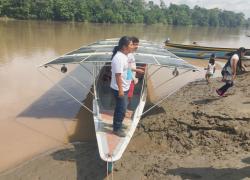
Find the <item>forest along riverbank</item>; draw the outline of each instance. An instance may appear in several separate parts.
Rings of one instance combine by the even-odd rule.
[[[115,163],[114,170],[114,175],[115,179],[241,179],[246,177],[250,177],[250,123],[250,74],[247,73],[239,76],[235,85],[228,93],[228,97],[218,97],[215,93],[215,89],[222,85],[221,78],[212,79],[212,83],[209,85],[203,80],[190,83],[172,96],[158,108],[148,114],[141,121],[126,151],[121,159]],[[97,147],[95,143],[83,143],[81,144],[69,145],[52,153],[48,153],[29,162],[0,176],[0,180],[21,179],[61,179],[62,177],[70,179],[104,179],[106,172],[106,164],[99,159]]]

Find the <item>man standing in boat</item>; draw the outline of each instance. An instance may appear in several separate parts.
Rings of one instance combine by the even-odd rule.
[[[130,104],[133,96],[135,86],[138,82],[138,78],[136,78],[136,73],[144,74],[144,70],[136,67],[135,58],[133,53],[138,49],[139,44],[139,40],[138,38],[133,36],[131,38],[133,45],[133,52],[128,54],[128,64],[129,68],[128,73],[129,78],[131,78],[131,82],[128,94],[128,108]],[[127,109],[126,116],[127,117],[131,117],[132,115],[132,111],[128,110]]]
[[[127,36],[123,36],[119,41],[117,46],[113,49],[112,61],[111,66],[111,70],[112,74],[111,79],[111,83],[110,87],[112,88],[115,99],[115,109],[113,119],[113,133],[117,135],[117,136],[124,137],[127,135],[125,133],[122,129],[122,123],[124,119],[127,107],[128,97],[127,98],[129,87],[130,87],[131,79],[128,78],[128,54],[132,52],[133,48],[133,44],[131,39]]]

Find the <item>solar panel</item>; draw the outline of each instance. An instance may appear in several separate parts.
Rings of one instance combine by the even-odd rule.
[[[81,56],[63,56],[56,59],[50,62],[43,65],[44,66],[55,64],[75,64],[79,63],[84,60],[84,59],[88,57],[88,55],[83,55]]]
[[[85,63],[90,62],[88,63],[99,62],[111,62],[111,58],[112,54],[100,54],[96,55],[93,55],[88,58],[85,60],[84,61]]]
[[[185,68],[189,68],[191,67],[189,66],[194,67],[192,66],[186,62],[181,60],[170,57],[171,58],[161,57],[155,57],[157,61],[158,61],[160,65],[165,66],[176,67]]]
[[[105,41],[100,41],[78,49],[45,64],[41,66],[56,64],[65,64],[84,63],[107,62],[111,62],[111,57],[114,46],[117,45],[117,40],[109,40]],[[141,41],[138,50],[134,54],[136,62],[137,63],[152,64],[164,66],[182,67],[183,68],[195,69],[195,67],[189,64],[185,61],[170,52],[166,49],[156,44],[151,43],[146,41]]]
[[[113,41],[107,40],[109,41],[99,41],[89,45],[92,46],[96,46],[100,45],[98,46],[104,45],[102,46],[106,45],[110,45],[114,46],[118,45],[118,41]],[[158,44],[152,43],[148,41],[142,40],[141,39],[139,45],[145,47],[149,47],[153,48],[151,47],[158,48],[162,48],[164,47]]]

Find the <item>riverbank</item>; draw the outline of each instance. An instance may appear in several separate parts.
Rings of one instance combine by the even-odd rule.
[[[0,16],[0,21],[9,21],[16,20],[16,19],[5,16]]]
[[[250,88],[250,73],[238,77],[235,87],[228,92],[229,97],[218,97],[215,92],[215,89],[221,86],[220,78],[212,80],[212,83],[208,86],[205,81],[200,81],[194,82],[183,88],[165,102],[158,111],[145,117],[138,128],[137,135],[130,147],[129,151],[117,167],[117,176],[126,172],[137,172],[138,176],[148,179],[241,179],[245,177],[250,177],[250,143],[250,127],[249,123],[250,119]],[[149,141],[143,142],[141,137],[147,137]]]
[[[211,84],[208,86],[204,80],[193,82],[182,88],[159,107],[142,119],[128,147],[121,160],[117,161],[114,167],[114,178],[117,179],[224,179],[241,179],[246,177],[250,177],[250,114],[250,73],[239,75],[235,86],[228,93],[228,97],[218,97],[215,93],[215,89],[223,85],[219,78],[213,79]],[[100,160],[97,147],[95,142],[90,142],[64,146],[60,148],[42,155],[24,164],[1,175],[0,179],[8,180],[15,179],[87,179],[104,179],[106,174],[106,164]]]

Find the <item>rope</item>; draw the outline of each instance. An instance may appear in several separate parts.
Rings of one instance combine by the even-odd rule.
[[[113,180],[113,164],[114,166],[112,157],[111,155],[111,160],[112,166],[111,170],[112,174],[112,180]]]
[[[106,169],[106,175],[108,180],[109,180],[108,165],[109,162],[107,160]]]
[[[111,180],[113,180],[113,176],[114,178],[113,173],[113,164],[114,166],[113,162],[112,155],[108,154],[106,155],[111,158]],[[109,163],[107,160],[107,162],[106,168],[107,166],[106,170],[107,178],[109,180]]]

